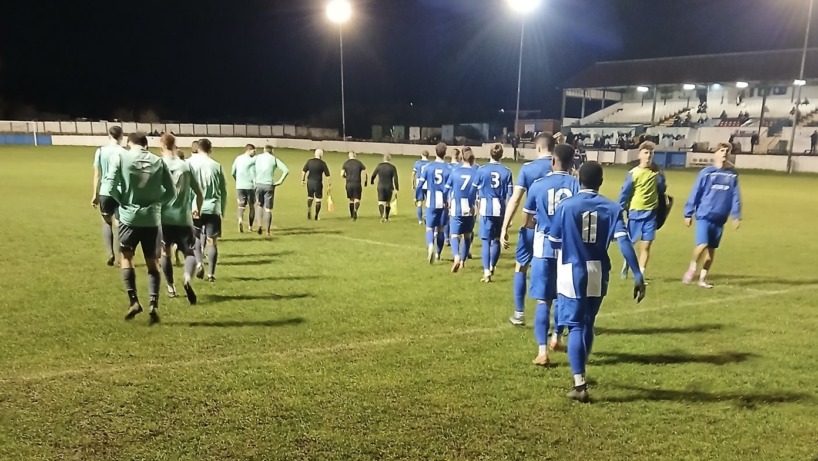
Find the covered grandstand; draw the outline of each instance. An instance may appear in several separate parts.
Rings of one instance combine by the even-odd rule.
[[[811,147],[810,136],[818,125],[818,49],[808,49],[803,82],[798,80],[803,50],[767,51],[605,62],[598,63],[572,78],[564,85],[562,114],[563,125],[582,140],[582,144],[599,148],[622,147],[641,135],[656,137],[665,150],[706,149],[716,143],[731,140],[740,146],[742,152],[781,153],[787,150],[792,130],[796,129],[794,149],[795,153],[810,153]],[[582,99],[580,118],[565,118],[566,103],[570,97]],[[800,101],[796,101],[797,84],[802,85]]]

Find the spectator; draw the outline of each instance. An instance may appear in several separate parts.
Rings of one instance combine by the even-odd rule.
[[[811,134],[810,138],[811,142],[810,155],[814,155],[816,151],[816,145],[818,145],[818,130],[816,130]]]
[[[721,120],[723,121],[727,119],[728,117],[728,116],[725,109],[721,114],[720,117]]]

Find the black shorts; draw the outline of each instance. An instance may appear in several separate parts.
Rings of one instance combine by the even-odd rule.
[[[363,187],[361,183],[354,183],[346,182],[346,188],[347,198],[350,200],[360,200],[362,197],[362,193]]]
[[[378,196],[378,202],[391,202],[393,197],[394,189],[392,188],[378,188],[377,192]]]
[[[255,203],[255,198],[254,191],[249,189],[237,189],[237,198],[239,207],[253,206]]]
[[[100,212],[102,216],[114,216],[118,213],[119,204],[116,200],[109,196],[101,195],[99,197],[99,206]]]
[[[311,182],[307,182],[307,192],[308,198],[323,199],[323,182],[315,182],[309,181]]]
[[[132,227],[120,222],[118,230],[118,236],[120,243],[120,251],[134,253],[137,247],[141,246],[144,255],[153,259],[157,257],[157,246],[159,238],[159,227]]]
[[[257,203],[263,208],[272,210],[274,205],[275,186],[269,185],[263,185],[261,186],[257,186],[255,190]]]
[[[184,226],[162,225],[162,242],[164,245],[169,247],[175,244],[180,252],[181,251],[187,256],[193,255],[193,252],[196,240],[193,227]]]
[[[222,224],[220,215],[210,214],[205,214],[200,216],[199,219],[194,219],[194,227],[196,227],[201,235],[205,238],[217,238],[221,236],[221,230]]]

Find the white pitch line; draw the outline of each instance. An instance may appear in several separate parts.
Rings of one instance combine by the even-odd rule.
[[[425,340],[459,336],[490,334],[509,330],[509,326],[505,324],[493,327],[477,328],[464,330],[386,338],[339,344],[331,346],[302,349],[294,349],[265,353],[256,353],[238,354],[220,357],[166,362],[133,363],[118,365],[79,367],[51,370],[13,376],[0,376],[0,382],[26,381],[38,381],[85,375],[109,375],[135,371],[202,366],[252,359],[257,360],[276,358],[289,358],[307,355],[323,354],[370,349],[398,344],[407,344]],[[621,311],[600,313],[598,318],[609,318],[686,308],[690,308],[723,303],[729,303],[769,296],[786,294],[814,289],[814,286],[802,286],[785,290],[759,293],[749,293],[745,295],[674,304],[638,309],[625,309]]]
[[[422,247],[417,247],[386,242],[364,239],[349,237],[341,235],[334,235],[330,234],[328,237],[351,241],[356,242],[369,244],[374,245],[385,246],[395,248],[400,248],[409,250],[413,250],[422,251]]]

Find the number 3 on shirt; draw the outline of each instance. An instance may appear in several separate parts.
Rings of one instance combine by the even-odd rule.
[[[494,189],[498,189],[500,186],[500,174],[497,172],[491,172],[491,188]]]
[[[598,212],[594,211],[595,212],[584,212],[582,215],[582,230],[581,235],[584,243],[594,244],[597,242],[598,226]]]

